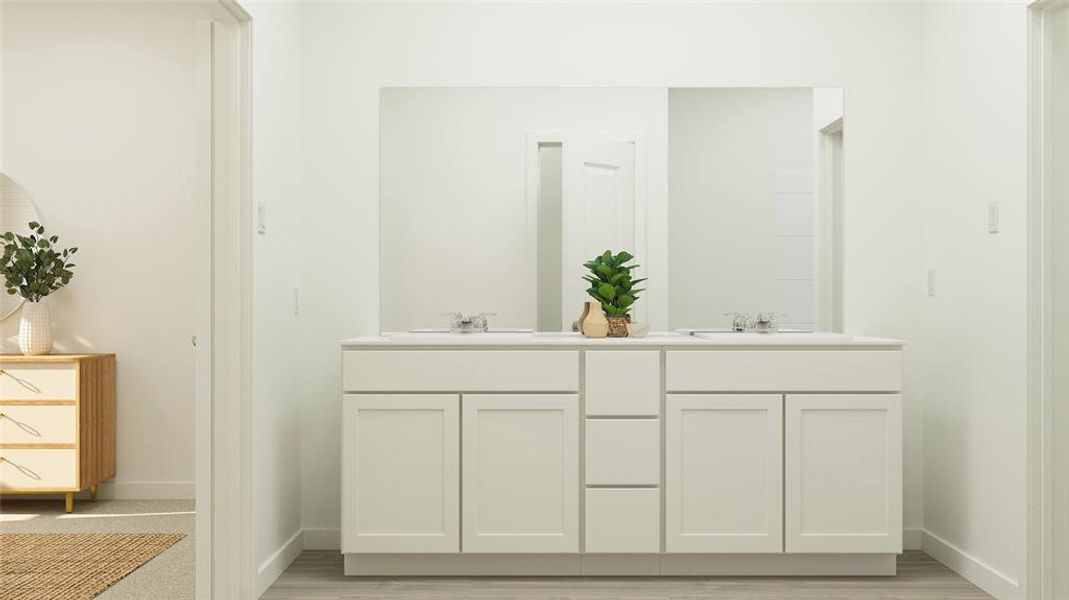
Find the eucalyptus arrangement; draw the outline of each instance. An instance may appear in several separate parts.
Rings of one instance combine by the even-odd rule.
[[[599,303],[608,321],[610,337],[626,337],[630,311],[635,301],[639,299],[639,294],[645,290],[635,286],[646,278],[632,279],[632,270],[639,266],[628,263],[635,257],[624,250],[614,255],[610,250],[583,264],[591,273],[582,278],[591,286],[585,292]]]
[[[78,250],[77,246],[61,250],[57,245],[59,236],[47,236],[44,227],[37,222],[29,222],[29,235],[22,235],[9,231],[0,236],[3,253],[0,257],[0,271],[8,294],[22,296],[27,302],[22,309],[19,333],[19,344],[23,354],[46,354],[52,351],[53,344],[51,317],[47,306],[41,300],[68,284],[73,277],[74,263],[69,261]]]

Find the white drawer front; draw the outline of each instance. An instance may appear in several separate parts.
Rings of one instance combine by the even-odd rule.
[[[0,490],[10,489],[19,490],[47,489],[58,490],[75,488],[77,484],[77,455],[75,449],[0,449]]]
[[[660,421],[656,419],[587,419],[586,424],[586,485],[660,485]]]
[[[807,350],[745,351],[669,351],[666,357],[666,378],[668,391],[683,392],[809,392],[846,392],[897,391],[901,389],[902,360],[900,351],[866,350]]]
[[[412,391],[429,392],[479,392],[512,391],[574,392],[578,390],[578,369],[579,359],[577,351],[478,351],[458,350],[454,351],[344,351],[343,356],[343,384],[346,392]]]
[[[660,551],[660,489],[586,489],[585,518],[585,553],[655,553]]]
[[[76,368],[74,363],[42,363],[38,364],[18,363],[0,363],[0,400],[76,400]]]
[[[608,416],[658,416],[660,412],[660,351],[588,351],[585,356],[586,388],[585,410],[587,415]]]
[[[77,427],[76,407],[71,405],[0,405],[0,444],[62,443],[71,444],[76,443]]]

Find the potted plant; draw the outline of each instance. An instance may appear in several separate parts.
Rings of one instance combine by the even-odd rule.
[[[0,269],[8,294],[21,296],[26,302],[22,308],[19,331],[19,348],[26,355],[48,354],[53,348],[52,324],[48,307],[42,300],[69,283],[73,276],[74,263],[68,262],[79,248],[61,249],[57,247],[58,236],[47,237],[43,226],[36,222],[29,222],[30,235],[21,235],[9,231],[0,236],[3,252],[0,262]]]
[[[632,279],[631,271],[639,266],[626,264],[635,257],[624,250],[614,255],[609,249],[584,265],[591,273],[582,278],[591,286],[585,291],[595,300],[599,302],[609,324],[609,337],[627,337],[627,324],[630,320],[629,311],[644,289],[637,289],[633,286],[647,279]]]

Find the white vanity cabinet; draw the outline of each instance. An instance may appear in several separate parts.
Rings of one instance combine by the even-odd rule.
[[[413,553],[456,552],[460,550],[459,512],[460,486],[459,462],[460,452],[459,396],[454,394],[392,395],[367,395],[347,394],[343,402],[343,547],[345,552]]]
[[[901,501],[902,497],[901,396],[896,394],[798,394],[790,394],[785,398],[785,509],[786,523],[785,550],[793,553],[878,552],[900,552],[902,545]]]
[[[579,551],[579,439],[578,396],[574,394],[541,394],[507,395],[472,394],[463,396],[463,550],[472,553],[573,553]]]
[[[895,573],[895,554],[901,551],[901,342],[868,338],[791,335],[713,339],[665,335],[645,340],[592,340],[565,334],[521,341],[474,337],[440,343],[363,337],[343,343],[343,551],[348,575],[731,575],[886,575]]]
[[[666,495],[666,552],[778,553],[783,551],[782,396],[767,394],[669,394],[667,398]]]

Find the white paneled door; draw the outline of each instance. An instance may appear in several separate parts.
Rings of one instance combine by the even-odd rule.
[[[578,397],[573,394],[528,394],[502,395],[463,395],[463,551],[469,553],[578,553],[579,491],[579,432]]]
[[[782,395],[668,394],[666,405],[666,551],[680,553],[777,553],[783,551],[782,524]]]
[[[785,549],[791,553],[896,553],[902,551],[901,488],[901,396],[896,394],[837,394],[833,395],[787,395],[785,402]]]
[[[348,394],[343,400],[343,425],[346,448],[343,454],[343,527],[342,551],[348,553],[425,553],[456,552],[460,551],[459,508],[459,396],[452,394],[392,395],[364,395]]]
[[[582,264],[609,248],[615,252],[625,250],[641,258],[644,254],[644,239],[636,222],[642,220],[636,189],[636,146],[634,142],[615,141],[604,135],[589,133],[569,135],[563,144],[562,161],[562,206],[563,230],[562,273],[564,278],[562,311],[564,315],[573,315],[586,299],[581,278],[585,271]]]

